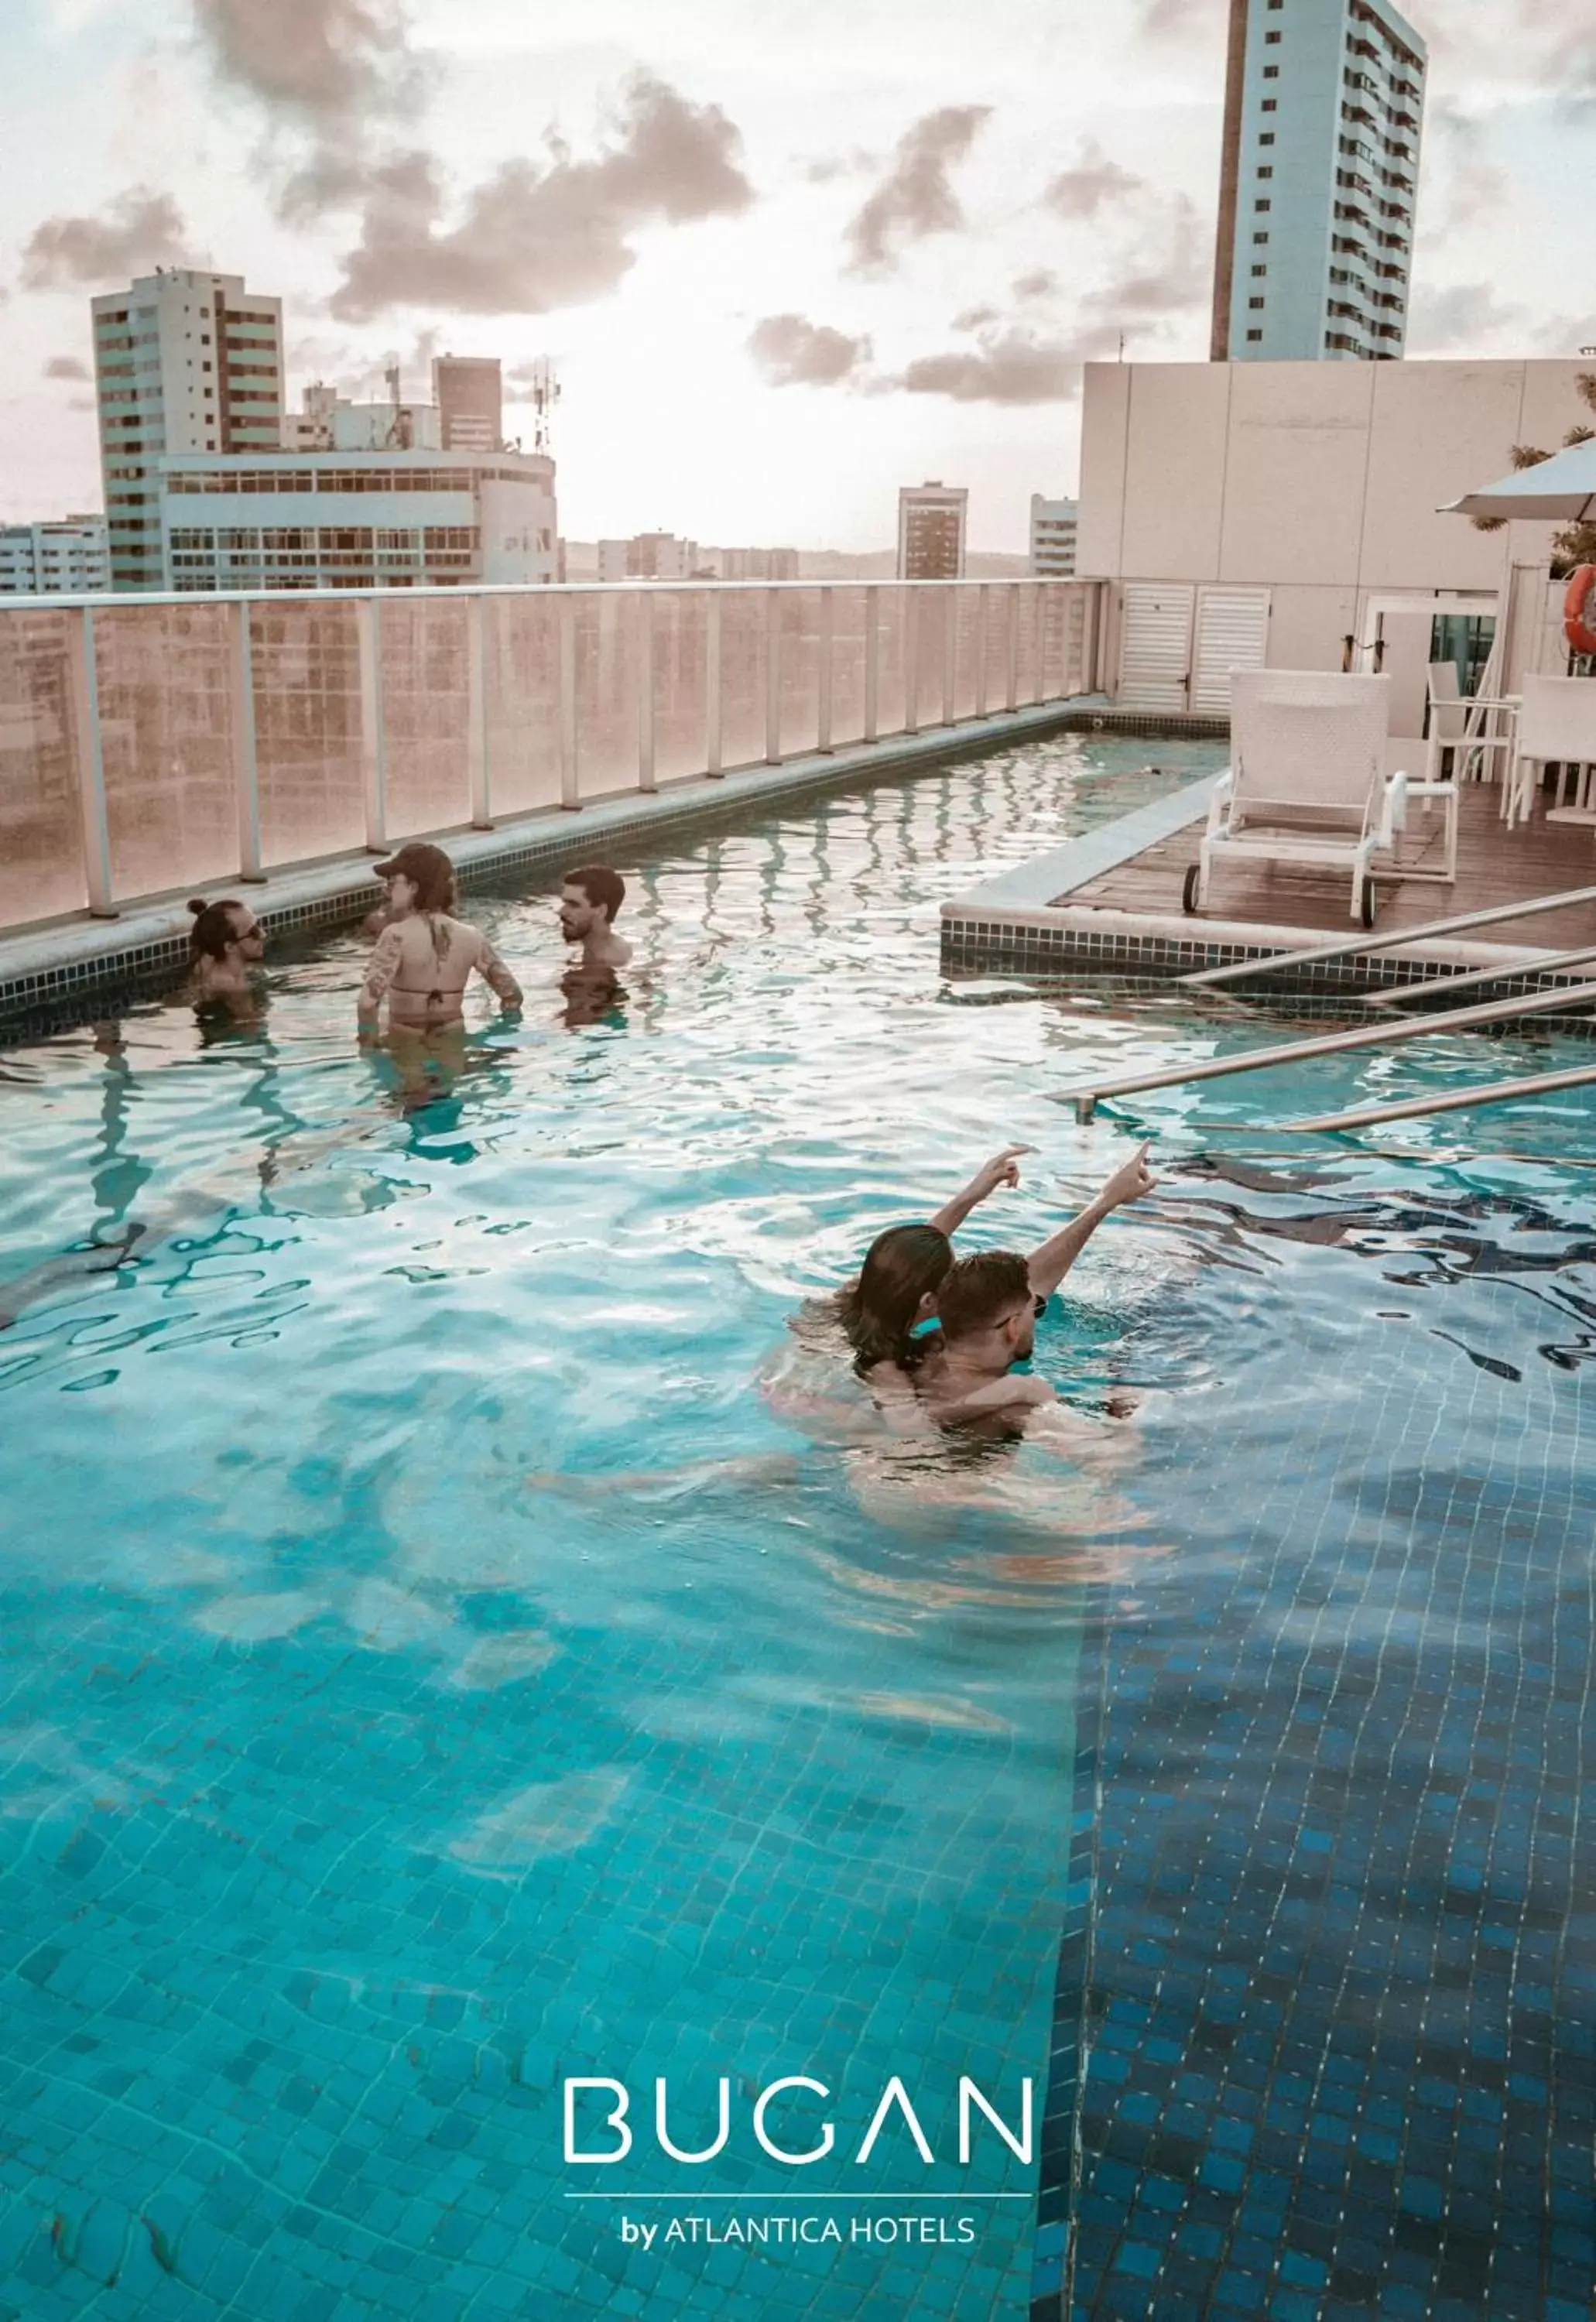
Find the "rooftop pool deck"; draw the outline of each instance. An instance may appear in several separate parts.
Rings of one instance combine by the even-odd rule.
[[[1181,902],[1185,872],[1196,861],[1211,782],[1200,777],[1128,816],[943,904],[943,963],[952,971],[1078,972],[1082,969],[1162,976],[1356,935],[1348,908],[1349,878],[1280,866],[1264,873],[1217,865],[1206,911],[1187,916]],[[1494,784],[1469,783],[1460,790],[1457,877],[1446,884],[1427,875],[1441,867],[1442,809],[1412,806],[1400,873],[1375,866],[1378,908],[1374,936],[1419,929],[1427,922],[1596,884],[1596,848],[1590,826],[1548,819],[1544,793],[1530,821],[1508,831],[1499,818],[1500,791]],[[1294,971],[1294,988],[1327,991],[1432,976],[1453,967],[1497,965],[1523,974],[1526,991],[1580,978],[1541,974],[1544,955],[1596,942],[1596,902],[1404,946],[1400,953],[1374,951]]]

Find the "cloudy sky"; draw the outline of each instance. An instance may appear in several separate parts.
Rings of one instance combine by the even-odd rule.
[[[0,197],[0,516],[35,517],[99,505],[87,300],[158,263],[194,259],[284,297],[292,401],[312,378],[371,394],[394,352],[418,395],[433,350],[499,354],[515,379],[547,355],[563,384],[555,436],[562,529],[578,539],[659,526],[709,541],[867,549],[890,541],[898,483],[933,476],[971,486],[973,546],[1022,548],[1029,492],[1075,488],[1081,361],[1110,356],[1199,361],[1206,355],[1223,69],[1223,0],[14,0],[0,12],[5,166]],[[1409,0],[1432,52],[1410,355],[1570,353],[1596,338],[1596,241],[1589,226],[1596,129],[1596,24],[1591,0]]]

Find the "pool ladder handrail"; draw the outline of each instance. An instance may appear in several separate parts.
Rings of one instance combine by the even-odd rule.
[[[1270,953],[1186,974],[1178,980],[1184,987],[1209,987],[1316,963],[1391,949],[1431,937],[1596,901],[1595,885],[1535,898],[1434,920],[1383,936],[1370,933],[1300,950]]]
[[[1395,1104],[1357,1109],[1278,1124],[1281,1133],[1337,1131],[1539,1095],[1596,1083],[1596,1065],[1592,1065],[1403,1101]]]
[[[1079,1120],[1089,1121],[1100,1100],[1239,1074],[1333,1053],[1392,1045],[1400,1041],[1552,1010],[1573,1012],[1596,1006],[1596,981],[1548,992],[1475,1005],[1247,1052],[1237,1056],[1057,1092],[1057,1102],[1073,1103]]]

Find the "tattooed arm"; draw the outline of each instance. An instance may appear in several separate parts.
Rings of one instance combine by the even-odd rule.
[[[488,937],[481,936],[476,966],[505,1008],[516,1009],[523,1004],[524,994],[521,987]]]
[[[403,943],[403,921],[388,926],[377,941],[360,992],[356,1009],[360,1037],[367,1039],[376,1036],[381,1002],[393,982],[401,960]]]

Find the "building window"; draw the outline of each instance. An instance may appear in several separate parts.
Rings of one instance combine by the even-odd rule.
[[[1279,78],[1279,67],[1275,65],[1265,65],[1263,69],[1263,78],[1271,79]]]
[[[1281,41],[1281,36],[1280,31],[1272,31],[1265,33],[1265,44],[1278,44]]]
[[[1272,165],[1260,166],[1257,171],[1258,179],[1263,180],[1272,179]]]
[[[1263,296],[1254,296],[1249,297],[1248,304],[1250,309],[1256,310],[1263,308],[1265,302]]]
[[[1264,198],[1255,201],[1255,212],[1262,213],[1269,212],[1272,207],[1271,199]]]
[[[1251,343],[1261,343],[1263,335],[1262,330],[1258,328],[1251,328],[1246,333],[1246,342]]]
[[[1270,238],[1268,232],[1255,232],[1253,238],[1254,247],[1267,245]]]
[[[1263,262],[1252,265],[1251,273],[1254,278],[1259,278],[1266,276],[1268,267]]]
[[[1273,97],[1268,97],[1262,100],[1262,110],[1267,112],[1275,112],[1278,108],[1278,100]]]
[[[1260,146],[1272,146],[1276,141],[1274,132],[1264,132],[1260,133],[1259,141]]]

